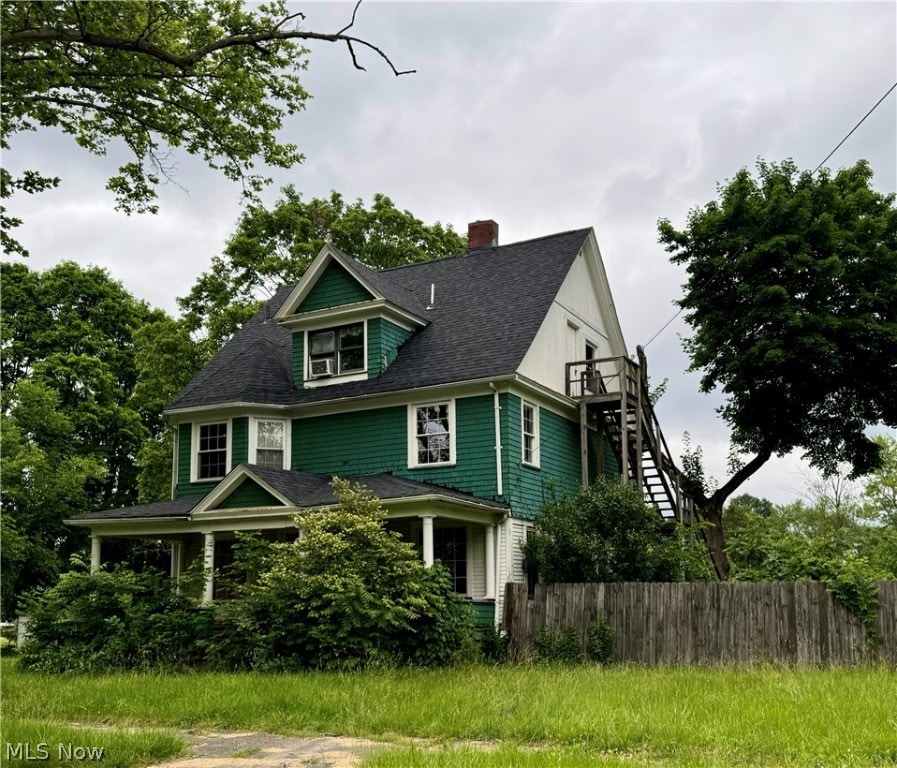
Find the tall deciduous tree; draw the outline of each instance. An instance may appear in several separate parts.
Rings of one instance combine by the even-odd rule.
[[[688,277],[680,303],[695,333],[684,342],[694,371],[702,371],[701,391],[721,390],[727,398],[719,413],[732,429],[732,443],[748,457],[731,478],[710,494],[698,493],[699,510],[709,524],[708,543],[719,575],[729,575],[721,513],[724,501],[771,457],[799,449],[816,468],[832,473],[840,462],[849,464],[854,475],[865,474],[879,464],[879,447],[863,433],[868,424],[897,425],[897,398],[893,397],[897,368],[897,212],[894,195],[879,194],[871,186],[872,172],[865,160],[834,174],[801,172],[791,160],[778,164],[758,161],[756,178],[745,168],[719,190],[719,199],[691,211],[685,228],[677,231],[667,219],[659,222],[660,239],[677,263],[686,267]]]
[[[298,281],[325,243],[329,242],[374,268],[388,268],[464,252],[467,242],[449,226],[425,224],[408,211],[398,209],[387,195],[375,194],[369,208],[360,198],[348,204],[340,193],[333,191],[328,198],[314,198],[306,202],[293,186],[281,189],[281,197],[270,209],[260,205],[250,205],[239,219],[236,230],[221,255],[213,258],[211,269],[201,275],[189,294],[178,300],[189,328],[204,333],[213,349],[219,348],[258,308],[261,297],[270,296],[277,287]]]
[[[240,0],[194,0],[94,2],[87,0],[36,2],[12,0],[0,4],[3,90],[2,149],[9,149],[14,134],[52,126],[73,137],[78,145],[95,154],[104,155],[114,139],[124,142],[132,156],[107,183],[120,209],[127,212],[156,211],[156,186],[173,175],[172,149],[198,156],[230,179],[241,182],[247,194],[255,194],[267,180],[256,168],[259,163],[287,169],[303,159],[297,146],[277,139],[285,117],[304,108],[308,96],[298,77],[307,65],[307,42],[320,41],[345,44],[356,67],[363,70],[356,57],[357,48],[365,47],[383,59],[396,75],[400,74],[380,48],[352,34],[355,12],[342,29],[331,32],[305,30],[303,13],[289,12],[283,0],[248,5]],[[16,178],[4,169],[0,181],[0,195],[5,199],[17,191],[38,192],[57,185],[60,180],[32,168]],[[20,221],[3,214],[2,234],[4,250],[26,253],[8,231]]]
[[[64,525],[63,520],[81,512],[132,504],[137,500],[137,452],[160,429],[160,404],[152,400],[134,401],[138,377],[134,337],[146,323],[161,324],[166,315],[137,300],[102,270],[65,263],[38,273],[19,263],[1,265],[4,295],[0,341],[2,355],[3,423],[4,612],[14,610],[16,595],[28,587],[48,583],[65,563],[66,556],[83,543],[78,532]]]

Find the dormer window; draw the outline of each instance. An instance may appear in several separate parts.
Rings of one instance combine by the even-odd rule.
[[[309,348],[309,365],[307,378],[319,378],[334,375],[363,372],[365,368],[364,322],[349,325],[312,331],[308,332]]]

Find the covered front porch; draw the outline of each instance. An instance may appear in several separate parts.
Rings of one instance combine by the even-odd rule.
[[[103,567],[103,543],[112,539],[139,539],[157,541],[168,549],[168,570],[179,588],[185,588],[185,575],[192,571],[201,577],[189,586],[204,603],[231,597],[232,584],[222,577],[233,560],[233,546],[238,532],[258,532],[271,541],[290,541],[300,534],[293,517],[297,512],[332,506],[335,500],[322,497],[329,493],[329,483],[323,478],[311,485],[308,477],[281,477],[302,474],[242,465],[205,497],[92,513],[70,520],[70,524],[91,529],[91,569],[95,571]],[[505,505],[486,501],[455,491],[384,475],[350,478],[365,485],[380,499],[386,511],[386,526],[416,547],[427,567],[439,561],[448,569],[455,591],[470,601],[480,623],[493,625],[500,614],[495,601],[501,597],[499,563],[510,534],[509,511]]]

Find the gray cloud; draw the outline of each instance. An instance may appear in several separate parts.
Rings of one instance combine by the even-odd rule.
[[[475,218],[496,218],[503,243],[586,225],[596,229],[629,347],[648,341],[673,314],[683,277],[657,242],[656,223],[663,216],[682,226],[689,209],[713,199],[717,184],[762,156],[772,161],[792,157],[803,167],[814,168],[897,77],[897,5],[884,3],[369,3],[361,5],[355,31],[386,50],[399,68],[416,68],[419,74],[395,78],[371,51],[358,51],[367,72],[356,72],[344,48],[315,44],[303,79],[314,99],[284,127],[283,140],[298,143],[307,161],[291,172],[278,172],[266,199],[275,199],[278,185],[292,182],[309,198],[337,189],[350,198],[383,192],[424,220],[451,223],[461,232]],[[239,213],[240,190],[190,158],[175,154],[177,184],[162,190],[162,212],[156,217],[128,217],[115,213],[104,180],[125,157],[114,150],[107,159],[85,156],[66,136],[45,132],[18,137],[4,160],[15,167],[52,167],[65,181],[60,191],[13,200],[12,211],[27,221],[21,232],[37,269],[67,258],[105,266],[135,294],[171,311],[220,249]],[[671,380],[659,409],[667,438],[676,442],[687,429],[703,447],[711,475],[724,476],[728,431],[713,415],[718,399],[698,393],[698,375],[683,373],[687,365],[678,336],[689,332],[680,317],[648,347],[652,378]],[[867,157],[882,191],[897,190],[897,97],[893,94],[829,162],[834,169]],[[803,484],[795,458],[774,462],[750,483],[750,492],[785,501]],[[314,3],[305,7],[308,29],[336,30],[351,17],[351,3]]]

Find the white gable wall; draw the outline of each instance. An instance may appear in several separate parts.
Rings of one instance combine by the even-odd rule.
[[[625,355],[626,351],[606,276],[593,234],[575,260],[518,371],[521,375],[560,393],[565,393],[565,363],[585,360],[586,343],[596,347],[595,358]]]

